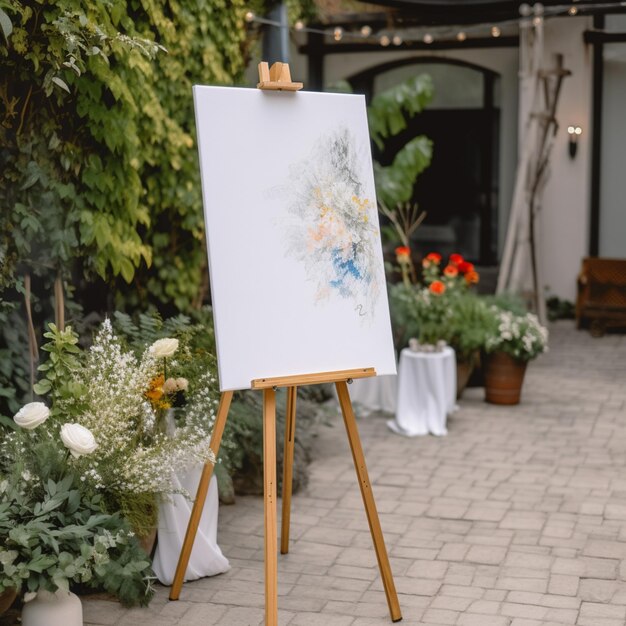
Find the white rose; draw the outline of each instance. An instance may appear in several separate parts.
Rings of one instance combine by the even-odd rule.
[[[178,348],[179,342],[176,338],[164,338],[156,341],[149,347],[149,353],[158,358],[164,358],[172,356]]]
[[[65,446],[70,450],[71,454],[75,457],[92,453],[97,448],[97,444],[91,431],[79,424],[65,424],[61,427],[60,436]]]
[[[47,406],[41,402],[31,402],[22,407],[14,417],[15,423],[22,428],[31,430],[43,423],[48,419],[50,412]]]

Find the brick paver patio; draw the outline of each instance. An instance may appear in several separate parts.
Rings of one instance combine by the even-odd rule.
[[[359,425],[406,624],[476,626],[534,626],[541,625],[622,626],[626,623],[626,337],[614,336],[595,339],[574,330],[570,322],[552,326],[551,352],[529,367],[521,406],[506,408],[484,404],[481,390],[467,390],[459,411],[449,421],[449,436],[404,439],[388,431],[382,416],[361,419]],[[280,624],[294,626],[371,626],[389,624],[387,609],[343,426],[338,416],[320,435],[308,490],[293,497],[291,554],[279,558]],[[126,610],[112,601],[85,599],[85,623],[102,625],[201,626],[210,625],[245,626],[263,623],[262,499],[240,496],[236,505],[220,509],[219,542],[233,568],[225,575],[185,584],[179,602],[167,602],[168,589],[160,587],[150,608]]]

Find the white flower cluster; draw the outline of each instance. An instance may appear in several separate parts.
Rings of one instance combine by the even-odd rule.
[[[97,446],[90,456],[81,458],[82,478],[96,489],[130,493],[158,493],[164,495],[175,491],[172,481],[172,472],[199,461],[213,460],[209,445],[211,430],[215,417],[215,400],[217,381],[210,376],[203,379],[199,389],[189,401],[185,424],[171,437],[157,430],[158,418],[156,410],[145,396],[150,384],[160,372],[159,367],[165,355],[171,356],[179,344],[174,340],[161,340],[146,350],[140,359],[123,349],[113,330],[109,320],[105,320],[95,337],[79,381],[86,389],[81,414],[74,419],[93,433]],[[182,388],[188,383],[183,378],[175,382]]]
[[[540,324],[537,316],[531,313],[522,316],[494,307],[492,308],[497,324],[497,331],[487,337],[486,348],[489,353],[500,349],[514,357],[523,360],[530,360],[543,352],[547,351],[548,335],[548,330]]]

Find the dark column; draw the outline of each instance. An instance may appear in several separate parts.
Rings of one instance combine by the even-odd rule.
[[[596,40],[593,44],[593,87],[591,143],[591,182],[590,217],[589,256],[595,256],[599,255],[600,221],[600,210],[601,162],[602,109],[603,103],[603,72],[604,68],[603,51],[603,43]],[[594,29],[604,29],[604,15],[595,15],[594,20]]]
[[[264,29],[263,44],[263,60],[268,61],[270,66],[275,62],[289,62],[289,49],[287,8],[285,2],[280,2],[271,9],[266,16],[270,20],[280,23],[282,26],[265,25]]]
[[[324,55],[323,51],[324,39],[324,35],[317,33],[308,33],[307,39],[308,71],[307,84],[305,84],[305,88],[310,91],[323,91],[324,85]]]

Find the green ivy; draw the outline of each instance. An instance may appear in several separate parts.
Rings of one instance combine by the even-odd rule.
[[[0,257],[0,419],[15,412],[29,391],[28,350],[20,284],[24,275],[31,275],[35,336],[40,336],[52,318],[54,281],[63,280],[66,313],[76,328],[83,314],[108,309],[145,310],[153,306],[171,313],[201,305],[207,278],[204,229],[191,88],[195,84],[241,84],[254,36],[244,16],[249,9],[263,15],[272,2],[235,0],[110,0],[103,2],[79,0],[0,0]],[[289,0],[290,19],[310,18],[313,0]]]

